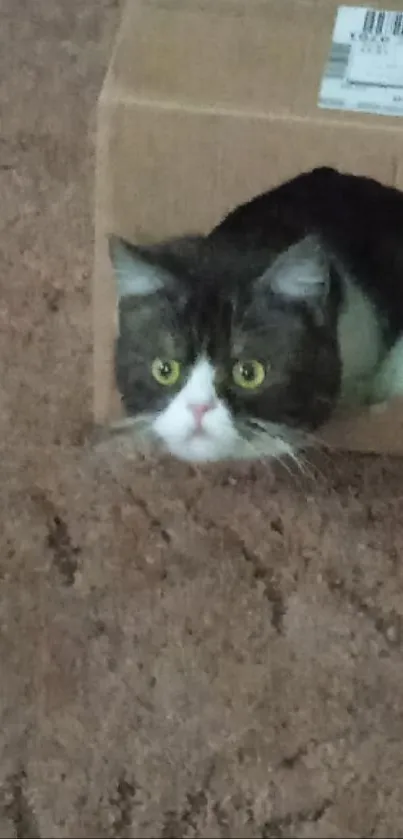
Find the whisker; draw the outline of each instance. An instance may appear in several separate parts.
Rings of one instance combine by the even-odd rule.
[[[308,462],[302,458],[300,454],[295,452],[290,452],[288,456],[293,464],[293,465],[297,467],[297,471],[294,473],[294,477],[298,477],[299,481],[298,482],[300,489],[304,489],[305,487],[301,480],[301,476],[305,479],[314,480],[314,476],[311,470],[310,470]]]
[[[114,434],[126,433],[131,431],[135,431],[147,428],[150,423],[150,417],[148,416],[143,415],[136,417],[129,417],[111,424],[109,427],[109,433]]]
[[[313,482],[316,480],[315,472],[306,457],[304,457],[301,455],[295,455],[295,458],[293,455],[293,459],[297,463],[303,474]]]
[[[111,433],[122,433],[132,429],[136,427],[139,423],[139,419],[132,417],[128,417],[121,420],[111,423],[108,427],[108,431]]]
[[[298,469],[303,475],[307,475],[307,470],[305,461],[304,461],[300,455],[295,452],[290,452],[288,456],[292,462]]]
[[[293,481],[297,481],[299,488],[302,489],[301,472],[303,473],[303,469],[301,467],[301,463],[296,454],[291,451],[290,452],[281,456],[277,456],[272,460],[276,463],[291,477]],[[258,455],[257,457],[258,461],[263,462],[267,461],[267,455],[264,451],[260,452],[250,441],[248,445],[253,452],[255,456]],[[293,470],[287,460],[290,457],[292,464],[298,467],[297,471]],[[268,435],[272,441],[274,439],[272,435]],[[264,436],[265,432],[261,435]],[[277,439],[282,439],[278,437]]]
[[[304,432],[303,437],[304,443],[307,445],[302,448],[315,453],[319,453],[321,459],[328,465],[332,454],[336,453],[336,447],[333,445],[322,439],[319,433]],[[317,465],[317,458],[315,458],[315,463],[311,464],[318,474],[325,480],[325,472]],[[309,462],[307,458],[307,453],[305,450],[305,463],[308,464]]]
[[[334,451],[335,449],[334,445],[330,443],[326,440],[322,438],[318,432],[303,432],[303,436],[309,446],[316,449],[320,448],[324,450],[330,451]]]
[[[300,471],[293,471],[289,464],[287,463],[285,459],[288,456],[284,456],[284,458],[278,458],[278,462],[281,467],[291,476],[293,480],[298,482],[299,487],[302,487],[301,480],[301,476]],[[293,460],[292,458],[291,462],[295,465],[300,465]]]
[[[135,435],[136,437],[147,436],[150,429],[150,423],[153,416],[144,414],[136,417],[131,416],[120,419],[111,423],[105,427],[97,428],[95,434],[95,443],[98,444],[114,438],[121,438],[125,437],[127,439]]]
[[[288,446],[288,452],[275,458],[294,479],[303,476],[312,482],[316,481],[315,468],[310,463],[303,451],[304,445],[314,444],[317,450],[321,444],[314,436],[298,431],[275,427],[272,423],[257,419],[245,422],[244,427],[247,432],[254,431],[253,440],[249,441],[250,449],[264,461],[268,454],[265,442],[265,437],[272,443],[276,440],[282,442]],[[290,463],[296,467],[296,472],[290,467]],[[260,439],[260,445],[255,442]]]

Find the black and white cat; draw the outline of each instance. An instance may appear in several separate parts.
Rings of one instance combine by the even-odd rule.
[[[110,251],[118,283],[118,330],[115,359],[117,385],[133,430],[158,442],[175,457],[196,462],[294,455],[308,433],[325,424],[339,407],[379,402],[403,392],[403,193],[369,179],[322,168],[305,173],[235,209],[207,236],[189,236],[148,247],[136,246],[111,236]]]

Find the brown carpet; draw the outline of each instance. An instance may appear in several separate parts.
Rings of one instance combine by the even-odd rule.
[[[387,837],[403,836],[403,497],[402,462],[335,455],[316,460],[303,477],[277,468],[195,471],[170,461],[152,464],[135,460],[114,444],[95,450],[89,442],[91,382],[92,139],[94,109],[117,16],[117,3],[105,0],[0,0],[1,234],[0,365],[1,528],[0,587],[0,837]]]

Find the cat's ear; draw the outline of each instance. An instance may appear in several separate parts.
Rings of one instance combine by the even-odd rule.
[[[117,293],[119,301],[127,297],[145,297],[153,294],[168,284],[172,284],[173,279],[169,273],[152,260],[152,251],[148,254],[147,249],[135,246],[116,236],[110,236],[108,241],[110,258],[114,269],[117,282]]]
[[[264,284],[275,293],[292,302],[302,301],[311,304],[322,304],[326,302],[330,288],[330,281],[329,264],[321,242],[314,236],[307,237],[293,245],[289,249],[279,256],[261,278],[259,282]]]

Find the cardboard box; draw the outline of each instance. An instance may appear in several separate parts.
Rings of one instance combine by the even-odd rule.
[[[120,406],[113,382],[113,345],[115,333],[115,293],[113,273],[109,261],[106,236],[112,231],[139,243],[194,231],[207,233],[232,207],[304,170],[323,165],[358,174],[366,174],[403,189],[403,98],[392,84],[383,94],[358,82],[343,94],[340,78],[346,70],[345,45],[331,45],[339,5],[331,0],[129,0],[124,15],[98,105],[95,233],[94,310],[94,416],[97,424],[104,424],[120,416]],[[403,401],[332,425],[326,435],[333,445],[367,451],[403,453]],[[403,0],[394,0],[393,7],[403,12]],[[355,13],[351,4],[347,25]],[[354,73],[369,72],[360,66]],[[324,77],[320,106],[319,92]],[[381,2],[371,6],[382,10]]]

